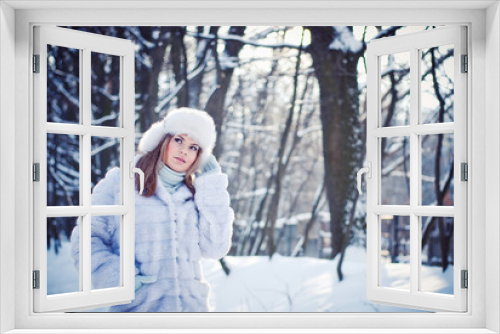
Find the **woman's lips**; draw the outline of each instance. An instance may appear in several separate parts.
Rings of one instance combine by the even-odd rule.
[[[185,163],[187,162],[183,159],[179,157],[175,157],[176,160],[181,163]]]

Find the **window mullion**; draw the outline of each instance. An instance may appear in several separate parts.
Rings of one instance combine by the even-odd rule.
[[[373,207],[373,213],[379,215],[396,215],[409,216],[411,212],[411,207],[407,205],[377,205]]]
[[[81,283],[83,288],[83,292],[90,293],[91,289],[91,214],[87,214],[82,217],[82,223],[80,228],[81,234],[80,250],[81,249],[80,253],[82,257],[82,261],[80,263],[80,273]]]
[[[380,127],[373,130],[373,135],[379,138],[386,137],[384,138],[396,137],[405,136],[409,136],[411,131],[411,128],[407,126],[395,126],[393,127]]]
[[[425,216],[440,217],[454,217],[455,215],[455,207],[453,206],[418,206],[412,208],[412,213],[417,215],[421,217]]]
[[[124,245],[121,250],[122,268],[121,282],[126,289],[130,289],[130,295],[134,298],[135,255],[135,203],[134,178],[129,178],[129,163],[134,162],[135,134],[135,112],[134,107],[135,103],[134,92],[134,71],[126,71],[126,68],[134,68],[135,57],[133,52],[122,57],[120,64],[120,70],[123,76],[123,80],[121,84],[120,91],[121,96],[120,101],[120,126],[124,128],[128,135],[123,138],[121,149],[122,173],[123,184],[122,203],[129,213],[122,217],[122,240],[121,245]]]
[[[448,134],[453,134],[455,128],[454,123],[450,122],[448,123],[441,123],[429,124],[417,125],[411,130],[415,133],[419,135]]]
[[[79,78],[80,82],[79,89],[79,116],[80,124],[83,124],[83,108],[84,104],[83,99],[83,91],[84,91],[82,83],[83,77],[83,50],[79,49]],[[85,291],[88,289],[86,285],[86,281],[87,279],[84,274],[85,273],[84,269],[86,266],[87,260],[86,255],[83,251],[79,253],[79,291]],[[80,236],[79,243],[79,249],[84,250],[86,232],[84,232],[85,220],[85,214],[79,217],[80,223],[78,226]],[[82,173],[85,169],[84,166],[85,160],[82,153],[84,148],[82,138],[80,133],[75,133],[75,135],[80,135],[79,146],[79,169]],[[81,190],[84,189],[84,180],[81,176],[79,179],[79,202],[80,206],[84,206],[84,192]],[[51,126],[47,123],[47,127]]]
[[[367,186],[367,284],[367,293],[369,299],[373,299],[379,282],[380,271],[379,262],[379,221],[378,217],[374,212],[375,206],[379,206],[380,190],[379,192],[380,184],[379,178],[380,162],[379,141],[377,137],[373,135],[379,124],[380,94],[378,80],[380,73],[380,58],[368,49],[366,58],[367,62],[367,85],[374,88],[367,90],[367,99],[368,103],[367,116],[366,162],[371,162],[372,168],[372,178],[368,178],[366,182]]]
[[[122,215],[128,213],[130,210],[130,208],[123,205],[103,205],[95,206],[96,205],[88,207],[82,206],[50,206],[46,208],[47,217],[67,217],[71,216],[80,217],[90,213],[97,216],[112,215]]]
[[[419,166],[420,154],[420,147],[419,138],[414,129],[419,125],[419,94],[420,96],[419,83],[420,74],[419,65],[419,50],[415,48],[410,48],[410,126],[411,130],[410,139],[410,205],[411,209],[410,220],[410,293],[415,294],[418,290],[419,284],[418,280],[419,274],[419,251],[418,247],[419,243],[419,219],[412,210],[419,205],[420,197],[420,191],[419,187],[421,175]]]
[[[83,250],[83,265],[81,269],[83,276],[83,291],[87,293],[91,292],[91,217],[90,213],[91,199],[91,134],[89,130],[82,136],[81,165],[82,170],[81,187],[82,205],[90,210],[83,218],[83,244],[81,250]],[[89,48],[84,48],[82,54],[82,58],[83,66],[81,66],[81,85],[82,89],[81,94],[82,105],[81,112],[82,125],[90,128],[91,120],[91,54]]]

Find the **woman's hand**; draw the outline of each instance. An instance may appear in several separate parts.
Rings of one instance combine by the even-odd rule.
[[[209,174],[214,173],[219,173],[221,172],[221,168],[214,155],[210,155],[210,156],[204,166],[203,169],[200,174],[201,175]]]
[[[157,277],[156,276],[142,275],[136,275],[135,278],[135,291],[139,290],[144,284],[149,284],[153,283],[157,281]]]

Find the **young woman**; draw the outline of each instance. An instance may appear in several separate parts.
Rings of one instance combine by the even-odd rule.
[[[144,191],[142,195],[135,194],[135,299],[129,304],[113,306],[108,311],[116,312],[209,312],[208,298],[209,286],[203,279],[200,263],[202,257],[218,259],[226,255],[231,244],[233,212],[229,205],[229,196],[226,190],[228,182],[215,158],[211,153],[215,144],[216,134],[213,120],[206,112],[185,108],[172,111],[143,134],[138,147],[139,154],[135,165],[145,173]],[[92,284],[95,289],[119,286],[120,269],[119,262],[119,233],[120,216],[94,216],[92,220]],[[119,203],[120,193],[120,171],[116,168],[109,171],[104,179],[95,186],[92,196],[92,205],[110,205]],[[79,255],[79,229],[75,228],[72,236],[73,258],[78,267]],[[136,189],[140,188],[136,178]]]

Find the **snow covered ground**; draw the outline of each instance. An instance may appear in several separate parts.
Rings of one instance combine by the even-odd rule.
[[[277,255],[271,260],[267,257],[258,256],[248,257],[237,257],[229,256],[225,258],[231,272],[230,276],[225,275],[218,260],[203,260],[202,264],[206,281],[211,285],[210,304],[213,312],[420,312],[420,311],[370,303],[366,298],[366,253],[364,248],[351,246],[347,251],[343,267],[344,280],[339,283],[336,273],[337,260],[329,260],[305,257],[293,258]],[[48,288],[49,294],[78,291],[78,274],[72,263],[69,242],[63,242],[58,255],[56,255],[52,247],[48,253]],[[446,293],[453,293],[453,266],[449,267],[444,274],[440,268],[422,266],[423,288],[427,291]],[[389,286],[401,288],[409,288],[409,276],[408,264],[388,264],[383,264],[382,281]],[[92,311],[106,311],[106,309],[97,309]]]

